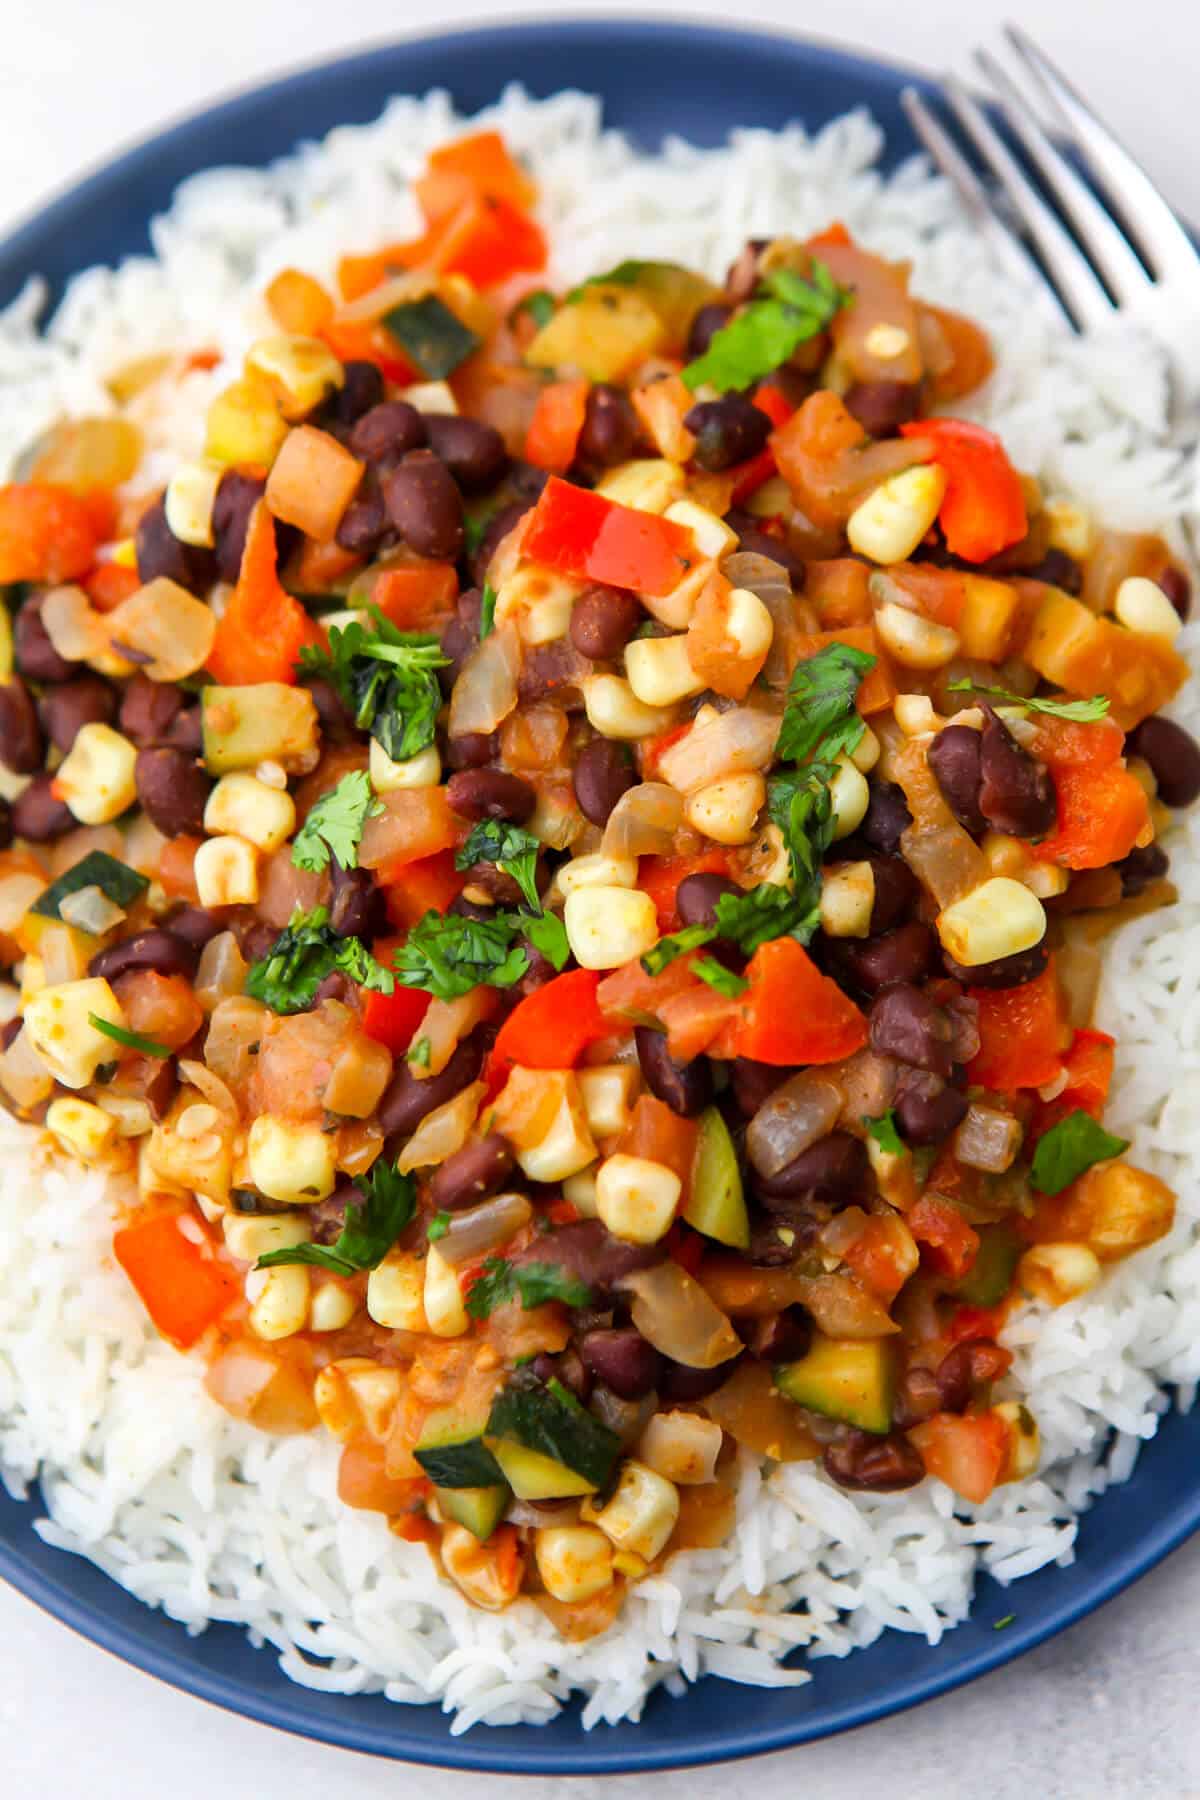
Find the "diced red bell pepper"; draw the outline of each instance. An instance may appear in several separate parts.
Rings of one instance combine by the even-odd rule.
[[[630,589],[654,597],[671,593],[699,558],[690,530],[666,519],[613,502],[596,492],[576,487],[553,475],[544,487],[522,542],[525,557],[566,575]]]
[[[459,589],[457,572],[452,564],[434,561],[382,571],[377,577],[371,590],[371,601],[393,624],[402,629],[415,629],[424,626],[432,615],[443,612],[453,604]]]
[[[179,1228],[185,1219],[200,1232],[199,1220],[193,1212],[160,1212],[116,1231],[113,1241],[114,1255],[141,1299],[158,1331],[181,1349],[189,1349],[238,1296],[240,1289],[231,1272],[216,1261],[206,1239],[198,1242]]]
[[[908,1436],[922,1457],[927,1473],[943,1481],[964,1499],[975,1504],[985,1502],[999,1481],[1010,1453],[1011,1429],[1003,1418],[994,1412],[975,1415],[939,1413],[910,1430]]]
[[[429,910],[444,914],[461,892],[466,880],[466,875],[455,868],[454,851],[444,849],[412,861],[400,857],[376,870],[376,879],[383,888],[388,917],[395,926],[406,929],[417,923]]]
[[[23,581],[58,583],[74,580],[91,568],[96,547],[105,537],[104,516],[90,495],[78,495],[68,487],[46,482],[26,482],[0,487],[0,583]]]
[[[1099,869],[1124,859],[1132,850],[1149,822],[1149,802],[1144,789],[1128,770],[1116,764],[1104,768],[1068,766],[1054,772],[1057,807],[1056,825],[1038,846],[1038,858],[1074,870]]]
[[[524,455],[527,462],[556,474],[563,474],[575,460],[576,448],[585,417],[590,385],[584,377],[550,383],[541,389],[526,437]]]
[[[950,1320],[947,1335],[954,1344],[994,1340],[1003,1323],[1003,1311],[963,1304],[957,1307]],[[1011,1361],[1011,1354],[1005,1350],[1000,1353]]]
[[[1063,1118],[1078,1110],[1085,1111],[1098,1120],[1102,1117],[1111,1084],[1114,1064],[1115,1038],[1090,1028],[1075,1031],[1071,1045],[1061,1059],[1067,1073],[1067,1085],[1053,1101],[1039,1104],[1027,1131],[1027,1143],[1032,1143]]]
[[[612,1025],[601,1012],[595,998],[600,979],[599,973],[580,968],[560,975],[527,995],[510,1013],[497,1036],[491,1059],[493,1066],[513,1065],[538,1069],[564,1069],[573,1067],[588,1044],[611,1034]]]
[[[430,1004],[431,995],[396,984],[391,995],[360,989],[362,1004],[362,1026],[366,1035],[384,1046],[395,1056],[400,1056],[409,1048]],[[372,947],[374,956],[386,968],[392,968],[394,952],[404,942],[401,936],[376,939]]]
[[[1019,477],[998,437],[980,426],[961,420],[938,418],[913,421],[900,426],[902,436],[930,441],[934,447],[933,459],[947,475],[947,485],[938,516],[950,552],[970,562],[983,562],[1023,539],[1028,531],[1024,494]]]
[[[402,266],[427,268],[442,274],[463,274],[479,289],[491,287],[518,273],[536,273],[545,266],[547,252],[546,239],[539,225],[524,211],[501,198],[472,194],[451,213],[435,221],[421,238],[392,247],[387,254]]]
[[[426,219],[433,222],[455,212],[463,201],[477,195],[505,201],[520,209],[529,210],[537,201],[537,187],[511,155],[500,132],[490,129],[473,133],[431,151],[425,173],[414,183],[418,202]]]
[[[691,874],[706,873],[728,874],[729,864],[727,852],[715,849],[696,856],[643,856],[639,862],[637,886],[652,897],[656,910],[660,933],[665,935],[677,930],[679,923],[676,902],[676,893],[681,882]],[[685,725],[681,731],[685,733],[691,726]]]
[[[1043,973],[1032,981],[1007,989],[970,989],[970,997],[977,1003],[980,1049],[968,1065],[968,1081],[1002,1093],[1014,1093],[1021,1089],[1042,1087],[1057,1078],[1069,1035],[1052,957]]]
[[[764,943],[753,955],[745,971],[750,988],[739,998],[739,1020],[721,1034],[713,1050],[780,1066],[841,1062],[863,1046],[867,1039],[867,1020],[830,977],[822,974],[796,939],[784,937]]]
[[[909,1229],[923,1251],[924,1259],[938,1272],[958,1281],[969,1271],[978,1252],[980,1240],[978,1234],[951,1203],[935,1193],[926,1192],[905,1216]]]
[[[82,585],[96,610],[106,612],[113,610],[140,588],[142,584],[136,570],[114,561],[107,561],[96,564],[83,579]]]
[[[253,509],[236,586],[217,628],[207,667],[218,683],[231,686],[268,682],[295,683],[296,663],[302,646],[321,642],[321,634],[298,601],[283,589],[276,572],[276,546],[274,520],[261,500]]]

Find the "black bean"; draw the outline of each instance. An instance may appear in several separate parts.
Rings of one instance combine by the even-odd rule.
[[[869,1016],[870,1044],[877,1055],[894,1057],[917,1068],[926,1070],[945,1079],[950,1075],[953,1065],[952,1046],[953,1030],[949,1015],[922,989],[909,983],[899,983],[878,994],[871,1006]]]
[[[1190,615],[1192,592],[1190,577],[1176,565],[1168,564],[1157,577],[1157,582],[1181,618],[1186,621]]]
[[[663,1261],[664,1251],[660,1244],[643,1245],[627,1242],[612,1235],[598,1219],[584,1219],[537,1235],[526,1248],[513,1256],[514,1262],[546,1262],[560,1267],[589,1288],[596,1303],[611,1294],[620,1280],[629,1273]]]
[[[921,1458],[914,1446],[900,1432],[883,1437],[849,1428],[825,1448],[822,1461],[826,1471],[839,1486],[851,1490],[878,1492],[894,1492],[915,1486],[924,1478],[925,1468]]]
[[[700,308],[694,316],[689,329],[686,346],[688,360],[698,359],[706,353],[715,334],[727,325],[732,315],[733,309],[730,305],[719,302],[712,302]]]
[[[575,648],[583,655],[594,660],[612,660],[620,655],[644,617],[640,602],[632,593],[618,588],[596,585],[586,589],[574,602],[570,622],[570,636]]]
[[[794,1305],[782,1311],[754,1321],[746,1341],[750,1354],[760,1361],[779,1363],[797,1360],[807,1354],[812,1338],[812,1321],[809,1315],[801,1306]]]
[[[989,705],[984,706],[984,725],[981,732],[979,808],[987,823],[996,831],[1027,840],[1044,836],[1053,828],[1057,815],[1057,797],[1049,770],[1018,743]],[[1200,749],[1196,749],[1198,789],[1200,793]]]
[[[464,536],[462,496],[449,471],[441,461],[429,451],[414,451],[383,478],[384,501],[392,523],[412,549],[425,556],[442,560],[456,560],[463,550]]]
[[[177,713],[167,733],[167,743],[186,753],[190,757],[195,758],[201,755],[203,744],[203,736],[201,706],[197,703],[183,708]]]
[[[838,941],[838,962],[846,968],[854,983],[868,993],[875,993],[886,986],[899,982],[916,982],[925,978],[933,966],[937,951],[937,943],[931,928],[918,921],[912,921],[884,934],[859,941],[848,939]]]
[[[166,930],[197,950],[202,948],[225,928],[211,912],[201,907],[184,906],[166,921]]]
[[[416,409],[404,401],[384,401],[368,410],[357,419],[349,435],[349,449],[357,457],[371,463],[383,458],[398,461],[409,452],[420,449],[427,442],[426,425]]]
[[[861,1141],[845,1132],[835,1131],[811,1145],[776,1174],[768,1178],[758,1177],[755,1188],[768,1210],[778,1210],[772,1203],[779,1200],[790,1201],[802,1196],[816,1198],[840,1205],[848,1204],[863,1188],[868,1168],[866,1151]]]
[[[767,439],[774,428],[770,417],[745,396],[735,391],[727,393],[717,400],[698,402],[684,416],[684,425],[695,437],[694,461],[704,470],[718,472],[756,456],[765,446]]]
[[[557,703],[568,709],[582,707],[582,694],[578,684],[582,676],[590,671],[587,663],[581,664],[577,650],[565,637],[552,642],[530,647],[525,650],[518,682],[518,698],[526,706],[554,693]]]
[[[172,930],[155,928],[136,934],[97,953],[88,964],[88,974],[111,981],[130,970],[150,970],[163,976],[182,975],[190,980],[194,977],[198,960],[198,951]]]
[[[305,1217],[310,1226],[314,1243],[327,1246],[334,1244],[345,1227],[347,1208],[351,1205],[361,1206],[363,1197],[354,1181],[343,1179],[329,1196],[306,1209]]]
[[[465,869],[465,885],[467,889],[480,891],[488,895],[493,904],[511,908],[521,904],[523,891],[514,876],[494,863],[481,859]]]
[[[250,517],[256,504],[264,497],[266,483],[264,478],[249,476],[232,469],[225,472],[218,486],[213,508],[212,520],[217,574],[225,582],[236,583],[240,569]]]
[[[70,750],[80,729],[87,723],[112,724],[117,712],[117,695],[113,688],[98,675],[85,675],[50,688],[43,694],[39,703],[39,714],[43,728],[54,745],[65,753]]]
[[[272,949],[277,937],[275,929],[264,921],[251,916],[244,916],[232,919],[228,928],[234,932],[240,954],[246,962],[251,963],[264,959]]]
[[[763,529],[760,521],[752,515],[732,510],[726,516],[726,523],[737,532],[740,551],[763,556],[773,561],[784,569],[794,589],[798,592],[803,588],[806,572],[804,560],[781,538]]]
[[[937,733],[928,747],[927,760],[950,810],[958,822],[969,832],[978,835],[987,830],[987,821],[980,808],[982,737],[980,732],[963,725],[948,725]]]
[[[647,1085],[653,1095],[679,1116],[695,1117],[710,1103],[713,1091],[712,1074],[706,1058],[699,1056],[686,1064],[678,1063],[669,1055],[666,1033],[647,1026],[636,1026],[635,1040],[640,1066]]]
[[[35,595],[21,606],[14,620],[14,658],[17,670],[25,678],[41,682],[55,682],[67,680],[78,671],[79,664],[62,658],[54,647],[42,619],[43,595]]]
[[[897,924],[917,903],[920,892],[919,882],[907,864],[899,857],[870,856],[869,860],[874,880],[874,896],[869,930],[874,934],[885,932]],[[844,853],[844,845],[838,848]]]
[[[8,682],[0,685],[0,762],[16,774],[31,774],[42,767],[45,746],[37,709],[28,688],[20,676],[14,675]]]
[[[962,965],[943,950],[942,959],[948,975],[972,987],[999,989],[1023,985],[1039,976],[1047,966],[1050,950],[1044,941],[1028,949],[987,963],[976,965]]]
[[[142,673],[136,673],[129,681],[122,694],[118,723],[121,733],[140,746],[163,741],[182,705],[183,697],[181,690],[172,683],[153,681]]]
[[[418,1081],[406,1064],[399,1065],[376,1111],[386,1137],[409,1136],[430,1112],[447,1102],[476,1079],[483,1062],[484,1046],[480,1033],[473,1033],[458,1045],[446,1066],[436,1075]]]
[[[8,848],[12,844],[14,833],[12,819],[12,808],[9,802],[0,797],[0,849]]]
[[[972,1399],[972,1366],[969,1343],[961,1343],[954,1346],[942,1358],[937,1367],[935,1378],[941,1400],[941,1410],[950,1413],[963,1413]]]
[[[383,925],[383,892],[376,887],[369,872],[361,867],[345,869],[334,856],[331,865],[331,895],[329,905],[329,926],[334,935],[340,938],[353,937],[370,940]]]
[[[871,437],[880,438],[896,435],[901,425],[918,417],[920,385],[893,380],[878,380],[855,383],[843,397],[844,406]]]
[[[585,1365],[578,1351],[571,1345],[558,1355],[540,1351],[530,1365],[534,1373],[542,1382],[559,1381],[583,1403],[587,1402],[593,1387],[592,1373]],[[550,1507],[571,1505],[567,1499],[549,1500]],[[548,1503],[543,1499],[536,1504],[544,1506]]]
[[[389,521],[378,484],[365,477],[359,490],[343,512],[335,534],[337,545],[352,555],[370,557],[375,553],[389,529]]]
[[[506,821],[521,824],[530,817],[536,805],[536,793],[529,783],[517,776],[494,768],[461,770],[451,775],[446,787],[446,797],[451,809],[462,817],[474,821]]]
[[[464,491],[475,492],[491,487],[503,477],[509,460],[503,437],[495,427],[480,420],[454,414],[424,414],[423,418],[429,445]]]
[[[305,682],[312,696],[323,737],[336,742],[346,741],[356,734],[353,718],[335,687],[327,680],[321,677],[313,677]]]
[[[632,454],[638,435],[638,421],[628,394],[621,388],[602,383],[593,386],[588,395],[583,422],[576,445],[576,457],[581,464],[595,468],[607,468],[627,460]]]
[[[658,1391],[660,1400],[683,1403],[704,1399],[722,1386],[734,1372],[740,1358],[735,1357],[711,1368],[696,1368],[667,1358],[663,1358],[663,1370],[658,1383]]]
[[[791,1069],[738,1056],[729,1065],[732,1091],[736,1105],[744,1117],[752,1117],[780,1085],[795,1071]]]
[[[453,1211],[473,1205],[502,1186],[515,1166],[513,1153],[507,1141],[496,1131],[469,1143],[446,1159],[435,1171],[429,1185],[429,1199],[435,1211]]]
[[[525,973],[510,991],[518,1001],[555,978],[559,972],[551,961],[527,938],[522,938],[520,942],[526,956],[528,965]]]
[[[172,747],[155,747],[139,750],[134,769],[138,800],[157,829],[168,837],[204,834],[203,816],[211,784],[206,772],[183,750]]]
[[[492,559],[500,544],[529,510],[527,503],[521,499],[501,506],[488,521],[478,545],[470,560],[471,578],[481,586],[486,580]]]
[[[906,1430],[930,1417],[941,1409],[941,1393],[936,1376],[932,1370],[919,1366],[914,1366],[905,1372],[898,1382],[893,1408],[893,1422],[899,1429]]]
[[[510,467],[507,484],[516,499],[524,501],[528,507],[537,501],[550,478],[549,472],[520,458],[514,458]]]
[[[1172,720],[1153,714],[1143,721],[1130,736],[1126,751],[1145,760],[1155,777],[1158,796],[1165,804],[1175,809],[1192,805],[1200,795],[1200,746],[1186,729]]]
[[[948,1084],[939,1076],[922,1071],[907,1071],[902,1075],[894,1102],[897,1128],[908,1143],[917,1147],[942,1143],[961,1123],[968,1109],[967,1097],[961,1090]]]
[[[365,414],[384,401],[385,385],[382,373],[376,364],[363,360],[353,359],[343,364],[343,383],[331,397],[330,406],[336,421],[343,426],[353,425]]]
[[[445,692],[450,693],[457,676],[468,657],[478,646],[478,623],[472,624],[459,614],[455,614],[443,626],[440,637],[441,654],[448,659],[447,664],[438,672]]]
[[[137,527],[135,539],[138,577],[144,584],[163,576],[199,595],[215,580],[217,569],[216,560],[212,551],[183,543],[172,533],[166,519],[164,498],[160,498],[143,513]]]
[[[1159,844],[1155,843],[1143,848],[1136,848],[1115,866],[1121,878],[1123,898],[1136,897],[1167,874],[1169,866],[1169,857]]]
[[[446,763],[451,770],[480,768],[493,760],[499,755],[499,738],[497,733],[468,733],[446,738]]]
[[[702,872],[685,877],[676,889],[675,906],[682,924],[686,926],[715,924],[717,903],[724,895],[739,895],[742,891],[732,879],[715,872]]]
[[[603,826],[623,794],[637,782],[637,776],[625,747],[614,740],[598,737],[585,745],[577,757],[573,775],[575,797],[584,816],[594,824]]]
[[[898,851],[902,834],[913,821],[902,788],[896,783],[881,779],[872,779],[868,781],[869,795],[867,811],[858,828],[858,834],[873,848],[890,855]]]
[[[585,1365],[593,1375],[621,1398],[627,1400],[640,1400],[656,1388],[663,1369],[663,1357],[633,1326],[590,1330],[579,1341],[579,1353]]]
[[[53,775],[43,772],[33,776],[29,784],[12,804],[11,822],[14,835],[35,842],[43,842],[57,839],[76,827],[77,822],[65,803],[57,799],[52,792]]]
[[[142,1096],[146,1101],[155,1122],[160,1123],[165,1119],[175,1099],[179,1084],[178,1065],[173,1057],[151,1060],[145,1072]]]
[[[1050,547],[1035,566],[1020,571],[1026,578],[1039,580],[1056,587],[1071,595],[1077,595],[1082,591],[1083,573],[1081,566],[1066,552],[1056,547]]]
[[[490,919],[494,917],[496,907],[489,901],[485,903],[468,899],[464,893],[460,893],[450,904],[448,911],[455,916],[478,920]]]

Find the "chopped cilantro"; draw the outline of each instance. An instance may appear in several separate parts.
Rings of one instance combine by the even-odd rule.
[[[165,1059],[174,1054],[170,1048],[144,1035],[117,1025],[92,1012],[88,1012],[88,1022],[100,1033],[125,1047],[154,1058]]]
[[[436,636],[399,630],[374,606],[375,626],[370,630],[357,621],[330,630],[328,649],[307,645],[300,651],[299,666],[305,672],[329,679],[351,712],[358,728],[369,731],[393,761],[407,761],[433,743],[442,697],[435,670],[448,664]]]
[[[430,1064],[432,1047],[430,1039],[424,1035],[413,1041],[410,1045],[405,1059],[411,1066],[427,1068]]]
[[[1058,1194],[1096,1163],[1118,1156],[1129,1148],[1129,1141],[1109,1133],[1085,1110],[1077,1109],[1047,1131],[1039,1140],[1034,1153],[1031,1172],[1032,1185],[1041,1193],[1052,1196]]]
[[[494,629],[497,592],[489,582],[485,582],[482,593],[480,615],[479,639],[481,643]]]
[[[682,379],[692,392],[706,383],[722,392],[746,389],[788,360],[798,347],[825,330],[835,315],[853,297],[836,283],[826,264],[813,257],[808,280],[793,270],[778,268],[763,278],[755,297],[726,325],[716,332],[703,356],[684,367]]]
[[[403,986],[421,989],[441,999],[455,999],[481,984],[502,988],[514,985],[528,970],[528,957],[523,947],[514,941],[517,921],[507,913],[480,920],[429,911],[411,930],[405,943],[395,952],[396,975]]]
[[[1005,1629],[1013,1624],[1016,1618],[1015,1614],[1010,1613],[994,1621],[992,1629],[998,1631]]]
[[[873,1118],[864,1116],[862,1122],[869,1136],[877,1142],[887,1154],[902,1154],[905,1148],[896,1127],[894,1110],[890,1109],[880,1116]]]
[[[569,305],[576,304],[589,288],[601,285],[635,286],[646,272],[675,266],[658,262],[627,258],[610,270],[591,276],[567,293],[565,303]]]
[[[328,909],[320,907],[309,914],[296,914],[266,955],[251,966],[246,977],[245,992],[280,1014],[301,1012],[311,1005],[321,981],[330,973],[338,970],[360,986],[389,995],[395,986],[393,974],[378,963],[358,937],[337,938],[328,925]]]
[[[819,755],[823,761],[834,762],[840,754],[851,754],[864,736],[865,726],[854,705],[860,683],[877,662],[875,656],[837,641],[798,663],[790,680],[787,702],[776,750],[780,757],[804,764]]]
[[[427,1229],[427,1237],[430,1242],[436,1242],[445,1236],[449,1229],[450,1223],[450,1214],[445,1211],[438,1211],[429,1222]]]
[[[305,1243],[269,1252],[258,1259],[257,1268],[299,1263],[317,1266],[344,1277],[376,1267],[412,1219],[416,1204],[416,1185],[412,1176],[400,1173],[394,1165],[380,1157],[365,1176],[356,1177],[355,1185],[363,1196],[363,1203],[348,1203],[341,1233],[332,1246]]]
[[[523,313],[527,313],[539,330],[545,326],[553,316],[556,310],[556,303],[553,295],[548,289],[538,289],[524,296],[513,308],[512,316],[516,317]]]
[[[531,908],[541,910],[536,883],[536,864],[541,845],[536,836],[522,827],[502,821],[483,820],[474,825],[464,844],[456,853],[455,866],[460,871],[468,869],[476,862],[489,862],[511,876],[517,883]]]
[[[1021,707],[1040,714],[1073,722],[1097,722],[1107,715],[1110,703],[1107,695],[1097,695],[1087,698],[1068,700],[1020,696],[999,688],[983,685],[966,678],[947,683],[949,691],[973,691],[1006,705]]]
[[[658,975],[671,963],[679,957],[712,941],[718,934],[715,926],[696,924],[662,938],[640,958],[644,972],[652,976]]]
[[[372,791],[366,770],[356,770],[343,777],[334,788],[320,797],[309,812],[304,825],[293,841],[292,862],[296,867],[318,873],[328,867],[331,854],[343,869],[356,868],[358,847],[367,819],[385,811]]]
[[[482,1272],[472,1285],[466,1300],[466,1311],[473,1319],[487,1318],[493,1310],[519,1297],[523,1309],[527,1310],[550,1301],[559,1301],[570,1307],[586,1306],[591,1298],[591,1289],[559,1264],[538,1262],[516,1265],[505,1258],[489,1256],[484,1263]]]
[[[702,956],[692,964],[692,972],[717,992],[728,998],[736,998],[748,988],[749,984],[745,978],[726,967],[712,956]]]
[[[559,972],[564,968],[570,954],[570,948],[562,918],[554,913],[544,912],[536,917],[520,916],[520,923],[528,939],[539,952],[547,958]]]

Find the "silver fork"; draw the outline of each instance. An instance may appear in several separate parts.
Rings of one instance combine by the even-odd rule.
[[[1054,211],[979,103],[956,76],[944,77],[942,91],[991,180],[986,186],[920,93],[906,88],[901,99],[913,129],[934,162],[949,179],[1002,260],[1035,269],[1044,303],[1067,327],[1088,335],[1103,330],[1119,315],[1147,330],[1163,348],[1171,365],[1177,426],[1194,436],[1200,421],[1200,256],[1177,217],[1141,167],[1046,56],[1018,27],[1007,25],[1005,33],[1027,85],[1038,95],[1110,204],[1110,212],[1052,141],[1022,88],[987,50],[975,53],[1004,118],[1059,210]]]

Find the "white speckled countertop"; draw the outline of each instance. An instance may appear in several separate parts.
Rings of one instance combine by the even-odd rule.
[[[1150,1800],[1200,1800],[1200,1729],[1197,1719],[1200,1542],[1194,1542],[1099,1614],[1007,1669],[908,1714],[825,1743],[719,1769],[654,1777],[664,1800],[911,1800]],[[397,29],[506,16],[498,1],[354,0],[334,8],[304,0],[214,0],[183,10],[153,1],[5,0],[0,116],[0,232],[47,194],[140,133],[279,68],[383,39]],[[282,1736],[167,1689],[91,1647],[0,1585],[0,1761],[5,1795],[63,1800],[249,1800],[331,1800],[457,1800],[466,1787],[497,1800],[599,1800],[600,1782],[478,1778],[405,1768]],[[834,12],[786,0],[749,0],[737,20],[788,24],[931,67],[964,64],[970,45],[1011,15],[1030,27],[1133,145],[1179,207],[1200,218],[1200,168],[1194,124],[1200,51],[1200,11],[1191,0],[1141,0],[1136,10],[1107,0],[921,0],[919,7],[888,0],[842,0]],[[659,1],[652,11],[730,18],[721,0]],[[649,1784],[634,1778],[610,1780],[604,1792],[633,1795]],[[603,0],[572,11],[610,12]]]

